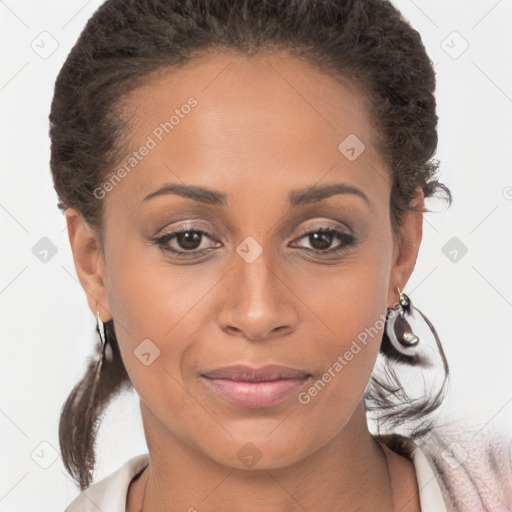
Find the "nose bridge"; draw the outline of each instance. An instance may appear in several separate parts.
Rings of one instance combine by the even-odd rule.
[[[236,249],[234,264],[230,277],[227,283],[227,297],[219,316],[219,321],[223,329],[235,329],[244,333],[247,337],[255,339],[265,337],[278,328],[294,328],[296,317],[293,301],[275,264],[274,251],[265,248],[252,237],[246,237]]]
[[[237,283],[237,293],[240,303],[247,303],[247,301],[255,305],[259,302],[267,302],[271,300],[275,300],[275,282],[277,278],[275,274],[272,270],[272,255],[270,250],[265,250],[253,239],[248,239],[241,243],[237,248],[237,252],[239,260],[236,264],[235,272]]]

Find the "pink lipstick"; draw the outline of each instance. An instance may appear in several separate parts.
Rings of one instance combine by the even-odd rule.
[[[201,376],[209,388],[217,394],[231,403],[242,407],[257,408],[268,407],[279,403],[298,391],[312,375],[302,370],[276,365],[269,365],[258,369],[243,365],[237,365],[215,369],[201,373]]]

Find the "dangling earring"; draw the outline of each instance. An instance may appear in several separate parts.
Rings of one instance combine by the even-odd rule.
[[[409,323],[404,315],[411,313],[412,304],[408,296],[397,287],[399,294],[399,299],[388,311],[386,319],[386,333],[390,341],[396,350],[405,355],[410,356],[414,356],[416,352],[416,346],[421,339],[413,332]]]
[[[97,366],[92,390],[91,392],[87,410],[88,412],[92,405],[99,380],[100,378],[103,361],[105,357],[105,352],[107,345],[107,340],[105,334],[104,324],[100,317],[99,311],[97,311],[97,318],[96,316],[97,324],[97,329],[100,335],[101,343],[100,355]]]

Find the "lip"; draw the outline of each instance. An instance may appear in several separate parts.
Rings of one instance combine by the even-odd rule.
[[[212,379],[222,379],[252,382],[270,381],[284,379],[301,379],[310,375],[308,372],[301,370],[279,365],[269,365],[259,368],[255,368],[245,365],[233,365],[210,370],[202,373],[202,376]]]
[[[231,403],[242,407],[255,408],[269,407],[283,401],[298,390],[311,375],[305,371],[278,365],[270,365],[260,368],[255,368],[243,365],[235,365],[206,371],[200,375],[210,389]]]

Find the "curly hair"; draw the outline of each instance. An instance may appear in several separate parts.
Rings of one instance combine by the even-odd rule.
[[[450,190],[437,179],[439,162],[433,159],[438,143],[435,92],[436,79],[433,67],[419,35],[388,0],[106,0],[88,21],[58,74],[49,116],[51,145],[50,165],[60,210],[75,208],[95,231],[103,245],[103,202],[93,194],[123,156],[130,133],[121,117],[123,102],[130,92],[149,82],[156,72],[172,69],[218,48],[252,56],[258,52],[284,50],[290,55],[313,65],[325,73],[356,85],[366,103],[378,136],[375,146],[390,169],[390,216],[395,240],[405,212],[412,210],[411,201],[420,188],[427,197],[438,196],[453,202]],[[86,407],[93,385],[97,361],[90,359],[84,377],[75,387],[62,407],[59,428],[59,439],[64,465],[82,490],[90,485],[95,463],[94,444],[100,416],[111,399],[120,391],[133,387],[121,359],[112,320],[104,325],[114,358],[105,362],[92,409]],[[441,402],[448,369],[440,344],[446,378],[439,392],[411,405],[406,401],[398,405],[389,400],[390,395],[399,396],[401,387],[395,374],[390,385],[375,375],[364,397],[368,406],[381,410],[383,421],[395,425],[405,419],[425,419]],[[411,363],[395,351],[384,334],[380,350],[389,360]],[[402,438],[385,435],[379,437],[396,450],[404,450]],[[425,424],[410,435],[422,436],[430,428]]]

